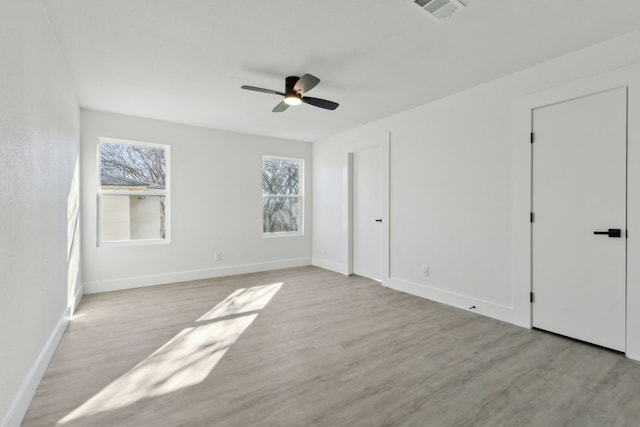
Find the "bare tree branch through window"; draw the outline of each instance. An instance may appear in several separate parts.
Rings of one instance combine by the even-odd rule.
[[[299,160],[276,158],[264,156],[263,161],[262,182],[263,204],[263,233],[270,233],[293,232],[297,233],[302,231],[302,202],[301,181],[303,160]]]

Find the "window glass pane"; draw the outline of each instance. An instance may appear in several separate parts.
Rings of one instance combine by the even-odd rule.
[[[302,179],[303,165],[303,160],[264,156],[262,166],[263,222],[263,230],[264,234],[279,233],[302,233],[303,225],[303,203],[302,199],[303,185]]]
[[[102,241],[121,241],[138,240],[165,239],[165,197],[150,195],[125,195],[103,194],[101,198],[101,219]]]
[[[296,195],[300,194],[300,161],[296,161],[272,158],[265,158],[263,161],[263,167],[262,188],[263,194],[278,195]]]
[[[288,232],[296,232],[301,231],[301,199],[297,197],[286,197],[268,196],[263,198],[263,232],[267,233]]]
[[[100,146],[100,161],[101,183],[103,189],[164,189],[166,185],[166,165],[165,152],[164,148],[103,142]]]
[[[98,186],[100,207],[98,220],[101,232],[97,244],[112,242],[125,243],[131,241],[145,241],[145,245],[153,241],[170,242],[169,217],[169,161],[170,147],[166,145],[105,139],[100,139],[99,148],[99,160],[100,180]]]

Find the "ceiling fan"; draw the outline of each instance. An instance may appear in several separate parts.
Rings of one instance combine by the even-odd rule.
[[[283,92],[246,85],[240,86],[243,89],[284,96],[284,100],[274,107],[273,112],[283,112],[290,106],[296,106],[305,103],[317,107],[330,110],[335,110],[340,104],[328,100],[305,96],[303,94],[314,88],[321,80],[311,74],[306,74],[301,77],[293,76],[286,77],[285,84],[285,92]]]

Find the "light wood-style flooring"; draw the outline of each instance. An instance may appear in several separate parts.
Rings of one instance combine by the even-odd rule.
[[[640,426],[640,365],[620,354],[539,331],[525,329],[385,288],[374,281],[355,276],[347,277],[314,267],[297,268],[85,296],[68,328],[24,420],[25,426],[389,426]]]

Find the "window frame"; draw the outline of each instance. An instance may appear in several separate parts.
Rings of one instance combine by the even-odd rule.
[[[167,245],[171,243],[171,195],[170,184],[171,180],[170,153],[170,144],[165,144],[144,142],[104,137],[99,137],[97,145],[97,186],[96,239],[97,247],[117,247],[136,246]],[[165,154],[165,189],[130,190],[106,190],[102,188],[101,179],[101,144],[104,143],[159,148],[163,149]],[[102,240],[103,230],[102,218],[103,198],[106,195],[133,196],[163,196],[165,207],[165,219],[164,223],[165,231],[165,238],[126,240],[110,240],[106,241]]]
[[[261,223],[262,237],[266,238],[289,237],[304,236],[305,220],[305,211],[304,207],[305,195],[305,160],[301,158],[295,158],[282,156],[268,155],[263,155],[261,161],[260,178],[261,200],[261,210],[262,208]],[[262,182],[264,170],[264,160],[273,159],[299,163],[298,170],[299,190],[298,195],[275,195],[264,194],[262,191]],[[297,199],[299,200],[300,212],[300,225],[298,230],[296,231],[264,232],[264,202],[265,198],[273,197]]]

